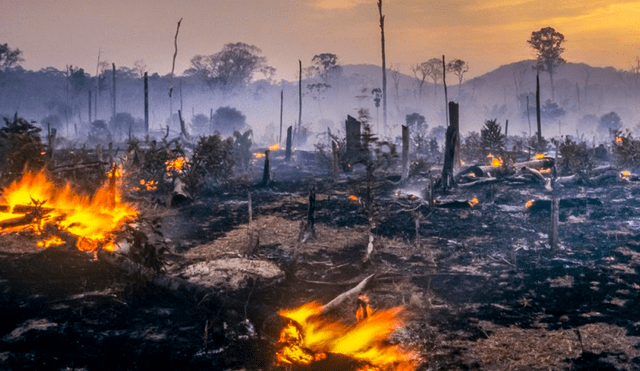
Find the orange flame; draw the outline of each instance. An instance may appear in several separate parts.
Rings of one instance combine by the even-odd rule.
[[[147,180],[141,178],[140,182],[140,186],[133,187],[132,190],[135,191],[140,191],[144,190],[149,191],[153,191],[157,190],[158,186],[158,182],[154,180],[145,181]]]
[[[256,152],[258,153],[254,153],[254,156],[257,158],[261,158],[265,157],[265,154],[261,152]]]
[[[468,201],[468,202],[471,207],[474,207],[477,203],[478,205],[479,201],[478,198],[474,198]]]
[[[537,159],[543,159],[545,157],[544,153],[537,153],[535,157]]]
[[[621,172],[621,178],[624,179],[630,177],[631,174],[630,173],[628,170],[625,170]]]
[[[360,295],[357,302],[358,306],[357,310],[355,315],[358,322],[371,316],[372,312],[372,308],[369,305],[369,299],[366,294],[361,294],[363,295]]]
[[[494,157],[491,162],[491,165],[495,167],[501,166],[502,164],[502,160],[500,158],[496,157]]]
[[[541,170],[540,168],[540,173],[546,174],[551,173],[551,168],[542,168]]]
[[[469,177],[474,178],[476,177],[476,174],[474,173],[470,173],[466,175]]]
[[[57,236],[50,236],[49,238],[37,242],[37,246],[43,248],[47,248],[53,246],[57,246],[61,245],[65,243],[66,242]]]
[[[402,308],[398,307],[374,312],[368,317],[351,326],[318,317],[322,311],[322,305],[316,302],[312,302],[290,310],[282,310],[278,313],[283,317],[289,319],[290,323],[282,330],[279,341],[282,347],[276,354],[278,363],[282,365],[302,364],[306,365],[325,358],[327,353],[342,354],[367,364],[359,370],[373,370],[386,371],[397,370],[410,371],[415,369],[417,365],[417,355],[411,351],[404,351],[397,345],[391,345],[387,343],[389,334],[402,325],[401,316]]]
[[[616,136],[615,138],[615,142],[618,144],[622,144],[623,142],[623,138],[619,136]]]
[[[525,205],[528,208],[532,207],[534,202],[534,200],[528,200]]]
[[[175,171],[176,172],[180,172],[183,168],[186,163],[186,159],[183,157],[178,157],[174,159],[166,161],[165,163],[167,172]]]
[[[358,201],[358,197],[354,195],[349,195],[348,198],[351,201]]]
[[[280,148],[280,144],[279,143],[275,143],[277,144],[274,144],[267,148],[271,151],[274,151],[279,149]]]
[[[126,222],[134,219],[137,215],[137,211],[134,206],[121,202],[121,197],[116,187],[116,181],[112,179],[103,184],[92,197],[84,196],[74,191],[69,183],[61,188],[52,183],[42,171],[38,173],[26,173],[20,181],[14,182],[4,190],[4,194],[0,200],[0,205],[8,205],[0,213],[0,222],[16,219],[21,219],[21,223],[7,223],[0,227],[0,233],[16,232],[30,230],[40,234],[46,224],[54,225],[58,228],[78,237],[76,245],[81,251],[93,251],[103,244],[103,249],[113,251],[116,247],[113,242],[114,232]],[[35,201],[42,204],[39,206],[31,206]],[[35,216],[40,213],[40,217]]]

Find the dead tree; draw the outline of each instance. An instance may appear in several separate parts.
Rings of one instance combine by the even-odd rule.
[[[542,144],[541,123],[541,114],[540,97],[540,93],[539,72],[536,76],[536,110],[537,128],[538,150],[542,150],[542,148],[540,148]]]
[[[302,64],[300,59],[299,61],[299,105],[298,126],[298,133],[300,133],[302,116]]]
[[[303,243],[309,240],[315,238],[315,227],[314,229],[315,221],[315,208],[316,194],[315,187],[311,186],[309,189],[309,194],[308,198],[309,200],[308,207],[307,220],[301,229],[299,241]]]
[[[331,142],[332,150],[332,174],[334,178],[337,178],[339,174],[339,167],[341,162],[340,159],[338,146],[336,142],[332,140]]]
[[[89,123],[93,122],[92,121],[92,92],[90,89],[88,92],[88,115]]]
[[[286,148],[285,155],[285,160],[290,162],[291,158],[292,148],[291,149],[292,143],[292,126],[289,126],[287,130]]]
[[[385,40],[384,29],[384,23],[385,17],[382,13],[382,0],[378,0],[379,18],[380,27],[381,31],[381,43],[382,65],[382,88],[383,110],[383,132],[386,136],[387,122],[387,90],[386,67]]]
[[[278,143],[281,144],[282,142],[282,135],[283,117],[283,90],[281,90],[280,99],[281,97],[280,108],[280,123],[279,138]]]
[[[190,139],[189,135],[187,132],[185,123],[182,117],[181,110],[178,110],[179,119],[180,123],[181,133],[183,136],[185,140],[189,141]]]
[[[149,100],[148,79],[148,74],[146,71],[144,74],[144,112],[145,128],[145,132],[147,136],[149,133]]]
[[[52,160],[54,159],[55,141],[57,130],[56,128],[51,129],[50,125],[51,124],[47,123],[48,133],[47,137],[48,143],[48,157]]]
[[[350,164],[354,163],[358,161],[361,153],[361,123],[350,115],[349,114],[345,122],[346,134],[346,159]]]
[[[113,88],[112,113],[112,117],[115,118],[116,114],[116,68],[115,63],[112,63],[112,84]]]
[[[402,141],[403,145],[402,150],[402,180],[407,180],[409,173],[409,138],[410,140],[409,130],[408,126],[402,125]]]
[[[178,22],[176,32],[174,38],[174,52],[172,62],[172,68],[170,76],[169,99],[170,116],[170,120],[171,120],[172,112],[172,99],[173,83],[173,79],[175,67],[175,62],[177,55],[178,51],[178,47],[177,40],[181,23],[182,19],[182,17]]]
[[[445,106],[446,122],[448,126],[449,124],[449,114],[448,97],[446,81],[446,68],[445,57],[443,54],[442,59],[442,64],[443,70],[442,68],[443,78],[444,93],[445,99]]]
[[[458,130],[459,130],[458,123],[458,104],[454,102],[449,102],[449,109],[451,112],[450,118],[451,120],[446,132],[445,150],[445,154],[441,180],[443,192],[446,192],[448,188],[454,185],[455,182],[453,178],[453,169],[456,152],[456,144],[459,135]]]
[[[265,152],[265,160],[263,174],[262,185],[267,186],[270,182],[271,181],[270,176],[270,167],[269,152],[268,148]]]

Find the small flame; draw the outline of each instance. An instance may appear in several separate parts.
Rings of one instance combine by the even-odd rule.
[[[181,156],[176,158],[172,160],[169,160],[165,162],[166,168],[166,170],[168,173],[172,171],[176,172],[180,172],[183,168],[186,163],[186,159],[185,158]]]
[[[543,159],[545,157],[544,153],[537,153],[535,157],[537,159]]]
[[[494,157],[491,162],[491,165],[495,167],[501,166],[502,164],[502,160],[500,158],[496,157]]]
[[[525,205],[528,208],[532,207],[534,202],[533,198],[532,200],[528,200]]]
[[[363,294],[359,296],[357,303],[357,308],[355,316],[356,316],[356,321],[360,322],[361,321],[371,316],[372,312],[372,308],[369,305],[369,299],[367,295]]]
[[[349,197],[348,195],[348,199],[351,201],[358,201],[358,197],[354,195],[350,195]]]
[[[274,144],[267,148],[271,151],[274,151],[279,149],[280,148],[280,144],[279,143],[275,143],[277,144]]]
[[[615,142],[618,144],[622,144],[623,142],[623,138],[619,136],[616,136],[615,138]]]
[[[149,180],[141,179],[140,182],[140,186],[133,187],[132,190],[135,191],[142,191],[144,190],[149,191],[153,191],[157,190],[158,186],[158,182],[154,180]]]
[[[540,168],[540,173],[547,174],[551,173],[551,168],[542,168],[541,170]]]
[[[475,178],[476,177],[475,173],[471,173],[467,174],[468,177]]]
[[[463,160],[460,161],[461,165],[465,165],[467,163]]]
[[[261,152],[256,152],[258,153],[254,153],[254,156],[257,158],[261,158],[265,157],[265,154]]]
[[[621,172],[621,178],[624,179],[629,178],[631,174],[630,175],[630,171],[626,170],[625,170]]]
[[[474,198],[468,201],[468,202],[471,207],[474,207],[477,203],[478,205],[479,201],[478,198]]]
[[[417,367],[416,356],[415,352],[402,350],[398,345],[391,345],[387,342],[389,334],[394,331],[402,325],[401,314],[403,308],[399,307],[386,310],[374,311],[370,315],[351,326],[321,318],[323,306],[316,302],[312,302],[293,309],[280,311],[279,315],[291,321],[282,329],[279,340],[281,348],[276,354],[278,365],[307,365],[318,360],[325,359],[328,353],[341,354],[352,358],[358,361],[366,363],[360,370],[370,370],[387,371],[396,370],[411,371]]]
[[[57,236],[50,236],[49,238],[37,242],[37,246],[43,248],[47,248],[53,246],[57,246],[61,245],[65,243],[66,242]]]

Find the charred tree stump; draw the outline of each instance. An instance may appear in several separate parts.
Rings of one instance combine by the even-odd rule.
[[[265,150],[265,160],[263,174],[262,184],[263,186],[267,186],[270,182],[271,181],[270,176],[270,169],[269,150]]]
[[[48,132],[48,137],[47,135],[48,143],[48,155],[51,161],[54,159],[55,143],[56,133],[57,135],[57,129],[55,128],[51,129],[49,123],[47,124]]]
[[[281,90],[280,98],[280,121],[279,138],[278,142],[280,146],[282,142],[282,136],[283,116],[283,90]]]
[[[183,136],[185,140],[190,140],[190,138],[186,130],[186,126],[184,121],[182,117],[181,110],[178,110],[179,119],[180,123],[181,133]]]
[[[92,121],[92,92],[90,89],[88,92],[88,115],[89,123],[93,122]]]
[[[442,178],[441,182],[443,191],[445,192],[456,183],[453,178],[453,169],[456,152],[456,143],[458,139],[458,104],[451,102],[449,103],[450,119],[450,124],[447,129],[446,135],[444,164],[442,174]]]
[[[338,146],[336,142],[332,140],[331,142],[332,150],[332,177],[337,178],[339,174],[340,159],[339,154]]]
[[[309,240],[315,238],[315,208],[316,194],[315,187],[311,186],[309,190],[309,200],[307,217],[307,221],[303,228],[300,238],[300,242],[305,242]]]
[[[148,74],[146,71],[144,74],[144,112],[145,128],[145,132],[147,136],[149,133],[149,107],[148,80]]]
[[[348,163],[351,164],[357,162],[361,154],[361,123],[350,115],[349,114],[345,122],[346,132],[346,155]]]
[[[291,156],[292,148],[291,149],[292,143],[292,126],[289,126],[287,130],[286,149],[285,155],[285,159],[286,161],[290,161],[291,160]]]
[[[255,226],[252,222],[253,217],[252,208],[252,202],[251,195],[252,194],[248,193],[248,219],[247,240],[246,244],[241,248],[240,253],[245,256],[249,256],[254,255],[257,251],[260,245],[260,229]]]
[[[112,84],[113,88],[112,111],[112,117],[114,117],[115,119],[116,113],[116,68],[115,63],[112,63]]]
[[[407,180],[409,173],[409,142],[410,138],[408,126],[402,125],[402,145],[403,143],[402,152],[402,180]]]

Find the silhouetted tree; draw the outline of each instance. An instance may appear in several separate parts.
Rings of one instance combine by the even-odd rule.
[[[547,27],[540,30],[532,32],[531,39],[527,40],[530,46],[536,51],[537,59],[537,64],[536,68],[541,71],[545,71],[549,73],[552,91],[552,100],[555,100],[555,90],[553,80],[553,75],[557,66],[566,62],[561,56],[565,49],[561,46],[565,40],[564,35],[557,31],[551,27]]]
[[[189,74],[197,76],[210,87],[213,89],[218,88],[224,91],[230,91],[237,87],[244,86],[250,82],[255,72],[260,71],[266,67],[266,57],[259,55],[263,52],[258,47],[239,42],[235,43],[226,44],[220,52],[208,56],[198,55],[194,56],[191,60],[192,68],[186,71]]]
[[[622,125],[621,119],[617,113],[612,111],[608,113],[601,116],[598,123],[598,130],[601,135],[606,136],[610,136],[617,131],[621,129]]]
[[[312,65],[306,68],[307,75],[310,77],[315,77],[319,78],[326,83],[328,83],[330,79],[339,76],[342,70],[341,66],[339,64],[337,55],[332,53],[323,53],[314,56],[311,61]]]
[[[21,56],[22,55],[22,51],[18,49],[11,49],[6,42],[5,44],[0,44],[0,72],[4,72],[4,71],[17,65],[24,60]]]
[[[503,151],[505,142],[505,136],[501,132],[501,128],[500,124],[498,124],[496,119],[491,120],[486,120],[483,127],[480,132],[481,142],[482,147],[485,152],[484,155],[486,156],[490,153],[494,154],[498,154]]]
[[[451,72],[458,77],[459,83],[458,96],[460,93],[460,89],[464,74],[469,71],[469,67],[468,63],[459,59],[455,59],[447,63],[447,71]]]
[[[226,136],[232,135],[235,131],[241,131],[246,125],[246,117],[240,111],[235,108],[229,107],[219,107],[215,112],[212,119],[214,130]]]

